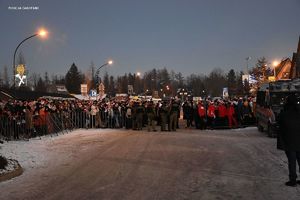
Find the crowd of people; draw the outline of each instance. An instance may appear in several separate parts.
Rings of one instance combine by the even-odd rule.
[[[141,130],[146,127],[147,131],[175,131],[179,128],[213,129],[218,128],[234,128],[255,123],[253,98],[235,98],[231,100],[218,99],[214,100],[209,98],[197,101],[188,100],[182,101],[178,99],[172,99],[155,102],[151,100],[117,100],[113,99],[109,100],[98,101],[76,100],[72,99],[66,100],[54,100],[42,98],[34,101],[22,101],[18,100],[0,101],[0,135],[7,138],[19,139],[20,135],[23,137],[28,138],[55,132],[77,128],[123,128],[137,130]],[[178,122],[181,116],[183,118],[184,124]]]

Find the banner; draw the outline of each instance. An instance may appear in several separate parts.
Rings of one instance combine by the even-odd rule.
[[[81,92],[82,96],[87,96],[87,84],[81,84]]]

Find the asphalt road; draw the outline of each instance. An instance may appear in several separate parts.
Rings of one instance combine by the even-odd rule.
[[[33,170],[26,169],[24,174],[12,180],[0,184],[0,199],[52,199],[87,199],[154,200],[159,199],[163,200],[202,199],[248,199],[255,200],[268,199],[289,200],[300,199],[300,186],[293,188],[283,186],[288,176],[286,159],[283,152],[276,150],[276,140],[267,137],[253,128],[248,129],[204,131],[180,129],[176,132],[158,132],[154,133],[122,130],[103,130],[98,134],[88,135],[89,131],[83,131],[75,137],[66,136],[54,141],[51,145],[47,144],[44,148],[51,152],[46,164]]]

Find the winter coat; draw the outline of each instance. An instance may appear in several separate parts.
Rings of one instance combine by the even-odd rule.
[[[300,151],[300,109],[289,108],[284,110],[280,113],[279,120],[279,130],[277,140],[277,148],[281,150],[296,151]]]
[[[204,106],[202,105],[204,104],[198,104],[198,113],[200,117],[205,117],[206,113],[206,110]]]
[[[215,106],[211,104],[211,105],[208,106],[208,112],[207,113],[208,117],[213,118],[215,118]]]
[[[99,113],[99,109],[96,105],[92,105],[91,108],[91,113],[90,114],[94,116],[95,116],[98,111]]]
[[[186,102],[183,106],[183,119],[190,119],[192,114],[192,110],[191,105],[190,105],[187,103]]]
[[[221,104],[220,106],[219,104],[219,117],[223,118],[227,116],[227,109],[225,105]]]
[[[33,116],[32,112],[28,109],[26,109],[25,115],[26,129],[32,129],[33,127]]]
[[[227,113],[228,117],[234,116],[235,114],[235,109],[233,105],[230,105],[227,109]]]

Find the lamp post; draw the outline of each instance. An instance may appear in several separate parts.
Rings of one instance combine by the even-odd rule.
[[[247,65],[246,66],[247,70],[246,68],[247,71],[246,72],[247,76],[249,73],[249,61],[251,58],[252,57],[247,57],[246,60],[247,64],[246,62]]]
[[[43,38],[47,36],[48,32],[46,30],[42,29],[41,30],[34,34],[26,38],[19,43],[14,52],[13,61],[13,73],[14,79],[13,88],[15,88],[15,69],[16,71],[15,67],[16,69],[15,63],[15,59],[18,48],[26,41],[34,37],[39,36]]]
[[[99,73],[100,69],[104,67],[105,66],[114,64],[113,63],[112,59],[111,61],[110,59],[108,62],[100,66],[96,71],[96,76],[97,84],[100,84],[98,83],[99,81]]]
[[[275,82],[277,78],[276,77],[276,68],[279,64],[279,62],[277,61],[273,61],[272,65],[273,65],[274,74]]]

